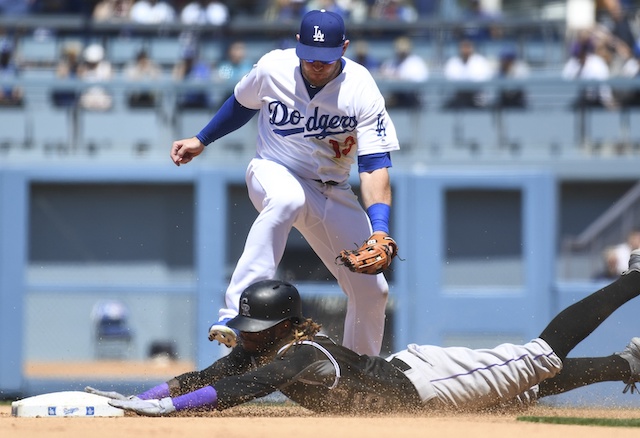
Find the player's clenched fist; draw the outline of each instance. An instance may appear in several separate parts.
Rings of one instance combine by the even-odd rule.
[[[196,137],[193,137],[184,139],[173,142],[170,155],[173,162],[178,166],[189,163],[192,159],[201,154],[205,147],[205,145]]]

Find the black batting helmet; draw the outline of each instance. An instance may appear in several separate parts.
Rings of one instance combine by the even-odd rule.
[[[272,327],[285,320],[292,320],[295,324],[303,320],[301,300],[297,289],[289,283],[277,280],[264,280],[251,285],[242,292],[239,303],[239,314],[227,323],[230,328],[246,332],[259,332]]]

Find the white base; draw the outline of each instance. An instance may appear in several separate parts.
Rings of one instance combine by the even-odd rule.
[[[113,407],[108,404],[108,398],[79,391],[65,391],[39,395],[12,402],[12,415],[16,417],[111,417],[124,416],[124,411]]]

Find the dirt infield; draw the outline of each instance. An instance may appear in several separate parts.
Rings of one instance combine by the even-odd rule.
[[[0,436],[4,438],[13,437],[27,438],[34,437],[96,438],[153,437],[209,437],[224,438],[247,437],[309,437],[354,438],[427,436],[440,438],[453,437],[491,438],[513,436],[520,438],[559,437],[566,438],[578,435],[582,438],[603,437],[639,437],[640,432],[638,428],[556,425],[519,422],[515,413],[487,414],[428,414],[412,416],[336,417],[318,416],[296,406],[272,406],[250,405],[239,407],[220,413],[210,413],[187,417],[149,418],[133,415],[117,418],[17,418],[11,416],[10,406],[0,406]],[[537,406],[526,411],[526,415],[544,415],[619,418],[637,418],[640,414],[637,410],[557,409],[542,406]]]
[[[278,404],[254,403],[219,412],[209,412],[187,416],[181,415],[163,418],[149,418],[130,414],[117,418],[12,418],[10,405],[0,405],[0,437],[95,438],[209,437],[218,438],[249,437],[253,438],[274,437],[370,438],[375,437],[461,437],[482,438],[511,437],[524,438],[557,437],[568,438],[580,434],[580,438],[607,437],[640,437],[640,428],[559,425],[517,422],[518,415],[631,419],[640,417],[640,409],[628,409],[559,408],[540,404],[522,411],[471,414],[441,413],[423,413],[416,415],[379,415],[366,417],[330,416],[317,415],[294,404]],[[32,377],[65,377],[77,379],[90,376],[133,376],[140,375],[167,378],[190,369],[192,364],[180,362],[166,363],[107,362],[74,364],[58,363],[26,364],[25,375]]]

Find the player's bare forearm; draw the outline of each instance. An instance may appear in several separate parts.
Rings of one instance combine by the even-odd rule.
[[[196,137],[193,137],[185,139],[179,140],[173,142],[170,154],[172,161],[178,166],[189,163],[192,159],[201,154],[205,147],[205,145]]]
[[[361,193],[362,203],[365,209],[376,203],[381,203],[391,205],[392,197],[389,174],[387,168],[383,168],[368,172],[364,172],[360,173]]]

